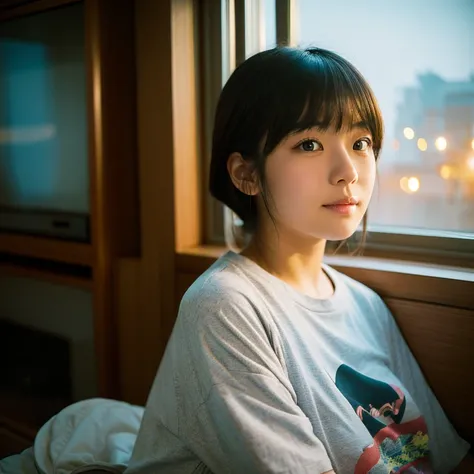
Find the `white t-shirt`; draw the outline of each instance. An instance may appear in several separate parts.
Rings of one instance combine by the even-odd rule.
[[[243,256],[230,252],[221,258],[191,286],[182,301],[176,323],[150,394],[128,473],[147,474],[236,473],[240,474],[269,473],[320,474],[332,469],[338,474],[424,473],[447,474],[459,464],[470,446],[456,433],[429,387],[387,307],[372,290],[325,265],[324,269],[333,282],[336,291],[329,299],[319,300],[300,293]]]

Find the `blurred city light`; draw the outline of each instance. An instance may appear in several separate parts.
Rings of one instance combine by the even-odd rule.
[[[450,166],[446,165],[442,165],[440,170],[440,174],[443,179],[449,179],[451,176],[451,170]]]
[[[427,142],[424,138],[419,138],[417,142],[417,145],[420,151],[426,151],[428,147]]]
[[[418,178],[416,177],[402,177],[400,181],[400,186],[403,191],[407,193],[414,193],[418,191],[420,187],[420,182]]]
[[[468,158],[467,163],[469,169],[473,171],[474,171],[474,156],[472,156]]]
[[[412,128],[408,127],[406,127],[405,129],[404,127],[403,133],[405,137],[406,138],[410,140],[414,138],[415,134],[414,130]]]
[[[474,151],[474,138],[471,142],[471,147]]]
[[[436,148],[440,151],[442,151],[446,150],[447,146],[447,140],[443,137],[441,136],[436,139],[435,144]]]
[[[409,188],[411,192],[416,192],[418,191],[420,187],[420,183],[419,179],[415,177],[411,177],[408,181],[408,188]]]

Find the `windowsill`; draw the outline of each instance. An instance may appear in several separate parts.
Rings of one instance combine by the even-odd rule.
[[[327,264],[342,267],[353,267],[368,270],[373,270],[396,273],[459,280],[474,282],[474,269],[428,263],[363,256],[335,255],[326,255],[325,260]],[[181,250],[177,252],[177,256],[198,257],[215,260],[224,254],[228,249],[224,246],[203,245]]]
[[[358,268],[368,270],[372,270],[418,276],[465,281],[474,283],[474,269],[429,263],[394,259],[363,256],[326,255],[326,261],[329,265]]]
[[[388,298],[392,297],[469,309],[474,309],[474,269],[405,260],[364,256],[332,255],[326,255],[325,260],[327,264],[374,289],[382,296]],[[223,246],[211,246],[201,245],[176,252],[176,267],[178,272],[196,274],[203,273],[213,262],[228,250]]]

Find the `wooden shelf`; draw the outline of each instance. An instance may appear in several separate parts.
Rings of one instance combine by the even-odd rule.
[[[137,85],[135,34],[135,4],[128,0],[35,0],[22,5],[14,0],[7,1],[18,3],[18,8],[0,9],[0,21],[37,14],[71,4],[63,10],[77,9],[75,18],[84,24],[83,40],[72,43],[83,50],[84,69],[81,74],[85,80],[86,124],[90,141],[87,152],[89,215],[93,238],[91,243],[79,243],[51,238],[0,232],[0,271],[10,275],[41,279],[82,288],[92,288],[94,298],[93,317],[95,356],[100,394],[109,398],[119,397],[120,368],[118,362],[115,280],[115,264],[122,257],[138,257],[141,253],[141,220],[138,138],[136,127],[127,126],[131,119],[139,117],[136,97]],[[0,396],[0,428],[4,414],[9,412]],[[18,413],[29,404],[29,400],[24,400],[19,406]],[[116,139],[116,130],[123,130],[120,140]],[[61,41],[60,36],[50,36],[51,41]],[[71,17],[71,26],[82,29]],[[42,29],[40,21],[39,26],[31,25],[35,31]],[[54,100],[62,100],[60,93]],[[172,139],[165,146],[172,145]]]
[[[93,287],[93,282],[91,278],[60,274],[50,271],[13,265],[9,264],[4,264],[0,262],[0,275],[4,275],[16,277],[47,281],[55,284],[79,288],[89,291],[92,291]]]
[[[0,233],[0,252],[10,253],[16,255],[46,260],[50,260],[74,265],[89,266],[93,266],[94,260],[93,248],[91,244],[73,242],[48,238],[6,233]]]

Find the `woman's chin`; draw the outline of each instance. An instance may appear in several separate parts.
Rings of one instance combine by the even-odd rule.
[[[354,234],[357,229],[357,226],[342,226],[336,229],[327,229],[327,232],[324,233],[324,239],[330,241],[343,241],[348,239]]]

